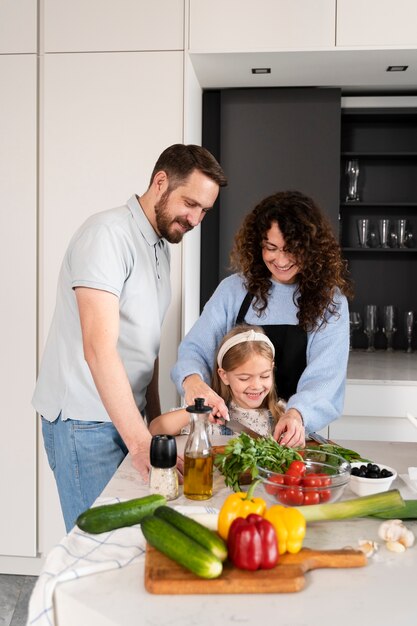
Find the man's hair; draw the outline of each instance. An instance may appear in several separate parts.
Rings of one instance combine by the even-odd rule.
[[[150,180],[150,186],[154,179],[155,174],[160,171],[164,171],[168,175],[170,191],[175,189],[187,179],[193,171],[197,170],[211,179],[221,187],[227,186],[227,179],[221,167],[217,161],[209,151],[201,146],[195,145],[174,144],[164,150],[158,159],[154,167]]]

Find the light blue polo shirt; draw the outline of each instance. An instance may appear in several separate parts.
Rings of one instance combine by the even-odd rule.
[[[80,286],[112,292],[119,298],[120,323],[118,350],[125,367],[138,408],[144,411],[146,389],[152,378],[154,362],[159,353],[161,326],[171,298],[170,275],[170,253],[168,243],[157,235],[143,212],[136,196],[131,196],[126,205],[93,215],[77,231],[70,242],[61,267],[58,283],[56,306],[43,357],[33,399],[34,408],[49,421],[54,421],[61,411],[63,419],[111,421],[101,401],[83,353],[81,327],[74,288]]]

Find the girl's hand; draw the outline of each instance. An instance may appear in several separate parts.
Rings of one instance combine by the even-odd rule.
[[[187,406],[195,404],[195,398],[201,397],[205,399],[205,405],[212,407],[212,416],[215,418],[221,418],[228,420],[229,418],[227,406],[221,397],[216,393],[196,374],[192,374],[184,379],[183,383],[183,387],[185,395],[185,399]]]
[[[291,408],[280,417],[274,431],[274,437],[281,445],[285,445],[291,447],[305,447],[305,429],[303,423],[301,414],[295,409]]]

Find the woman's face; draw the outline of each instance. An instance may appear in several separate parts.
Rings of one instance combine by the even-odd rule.
[[[284,251],[285,245],[285,241],[277,223],[273,222],[270,229],[266,233],[265,238],[262,243],[262,257],[265,264],[271,273],[272,278],[278,282],[286,284],[291,284],[296,281],[296,277],[300,269],[293,258],[290,253]]]
[[[229,385],[234,399],[238,406],[242,408],[253,409],[261,406],[265,398],[269,393],[274,382],[273,373],[273,362],[269,359],[259,354],[255,354],[236,368],[227,372],[223,369],[219,368],[218,373],[224,384]]]

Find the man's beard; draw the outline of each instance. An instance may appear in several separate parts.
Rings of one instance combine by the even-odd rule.
[[[167,190],[162,196],[159,202],[155,206],[156,225],[160,235],[170,243],[180,243],[185,233],[181,230],[177,230],[173,225],[178,224],[187,230],[187,232],[193,228],[187,221],[177,218],[172,219],[169,214],[168,208],[168,202],[170,195],[170,190]]]

